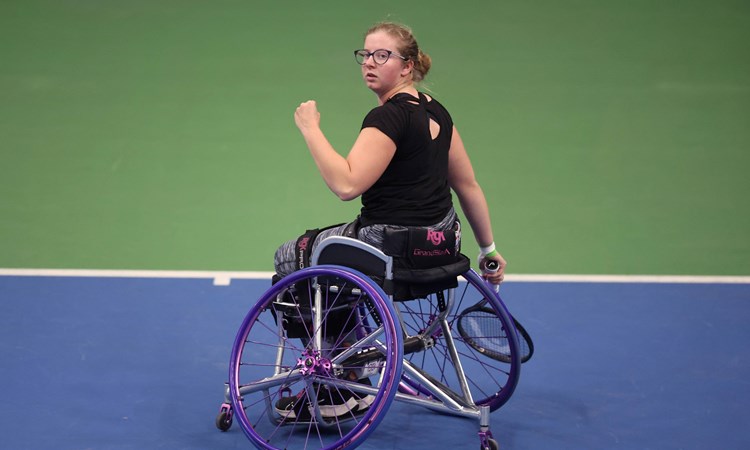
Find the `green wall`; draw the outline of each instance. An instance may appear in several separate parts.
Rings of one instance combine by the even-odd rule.
[[[347,152],[367,111],[375,105],[375,96],[363,86],[351,52],[362,45],[362,34],[375,20],[390,19],[411,24],[423,49],[434,58],[427,88],[450,109],[465,141],[492,209],[496,240],[514,273],[667,274],[750,275],[750,3],[742,1],[447,1],[315,2],[215,0],[85,1],[6,0],[0,3],[0,267],[143,269],[272,270],[272,255],[277,245],[311,227],[348,220],[356,214],[359,202],[342,203],[327,191],[295,127],[292,113],[301,100],[316,99],[321,110],[324,130],[340,153]],[[474,256],[478,248],[467,235],[464,252]]]

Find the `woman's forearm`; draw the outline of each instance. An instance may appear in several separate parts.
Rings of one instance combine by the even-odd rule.
[[[311,128],[302,131],[304,139],[320,173],[329,189],[340,198],[344,200],[350,200],[357,195],[352,195],[351,170],[348,161],[335,150],[325,136],[320,128]]]
[[[481,188],[476,182],[471,185],[463,187],[460,191],[456,191],[462,210],[469,222],[476,240],[479,246],[488,246],[494,241],[489,211],[486,199]]]

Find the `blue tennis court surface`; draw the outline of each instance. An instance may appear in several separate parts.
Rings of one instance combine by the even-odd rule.
[[[214,286],[210,280],[174,279],[0,276],[0,433],[3,449],[215,449],[252,447],[237,426],[222,434],[213,425],[223,394],[231,344],[246,310],[270,282],[261,280],[234,280],[230,286]],[[547,283],[508,282],[500,291],[513,314],[523,323],[535,340],[536,356],[523,367],[520,384],[509,404],[492,414],[492,431],[503,449],[750,449],[750,349],[750,284]],[[477,424],[470,420],[440,415],[413,406],[394,404],[382,424],[360,449],[478,449]]]

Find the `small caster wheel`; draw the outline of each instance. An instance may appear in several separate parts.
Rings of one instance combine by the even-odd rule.
[[[499,450],[499,445],[497,441],[490,437],[487,441],[487,446],[481,446],[480,450]]]
[[[233,416],[231,408],[227,406],[223,405],[216,419],[216,426],[220,431],[224,432],[230,429],[233,421]]]

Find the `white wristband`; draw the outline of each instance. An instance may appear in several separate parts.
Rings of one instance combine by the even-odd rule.
[[[487,255],[488,254],[496,250],[496,247],[494,242],[493,242],[488,246],[484,247],[480,247],[480,259]]]

